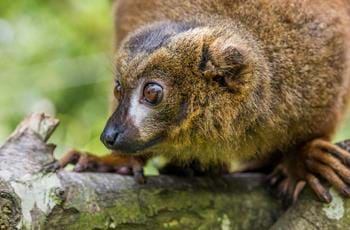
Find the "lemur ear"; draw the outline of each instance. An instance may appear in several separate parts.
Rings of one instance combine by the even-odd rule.
[[[242,74],[244,70],[250,66],[247,53],[248,53],[245,47],[240,47],[236,45],[227,44],[223,41],[218,40],[209,45],[205,43],[202,48],[202,56],[199,68],[205,78],[216,81],[221,85],[233,90],[235,89],[235,80]]]

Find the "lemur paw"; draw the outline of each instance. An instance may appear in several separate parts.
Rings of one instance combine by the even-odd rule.
[[[289,202],[295,202],[306,184],[309,185],[314,192],[321,201],[328,203],[332,201],[332,197],[321,181],[323,179],[330,184],[341,194],[345,197],[350,197],[350,153],[340,147],[322,139],[315,139],[304,146],[301,151],[293,155],[291,154],[286,157],[275,169],[268,177],[270,184],[277,186],[278,194],[284,197]]]
[[[54,172],[65,167],[69,164],[74,164],[73,172],[113,172],[122,175],[133,175],[136,182],[142,184],[146,182],[145,177],[143,173],[143,162],[136,157],[128,156],[124,156],[116,154],[112,154],[107,156],[96,156],[92,154],[73,149],[69,151],[58,161],[51,162],[45,165],[42,170],[44,172]]]

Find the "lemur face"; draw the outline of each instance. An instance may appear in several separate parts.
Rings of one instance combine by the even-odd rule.
[[[169,82],[163,80],[154,73],[138,79],[130,85],[121,79],[116,80],[114,94],[118,104],[116,109],[108,121],[101,138],[104,143],[108,148],[121,151],[127,153],[133,153],[142,150],[159,142],[166,136],[166,130],[171,124],[175,122],[180,112],[177,103],[173,104],[174,100],[170,99],[171,95]]]
[[[175,59],[166,47],[165,43],[169,42],[170,37],[174,35],[180,30],[188,29],[182,25],[172,24],[165,24],[145,29],[126,39],[117,53],[116,64],[116,76],[114,92],[117,106],[115,111],[109,119],[101,136],[102,141],[108,149],[119,150],[125,153],[135,153],[159,142],[166,138],[169,129],[174,125],[178,123],[185,117],[186,111],[186,102],[177,88],[176,78],[172,65],[175,64]]]
[[[178,127],[195,114],[205,117],[203,123],[221,123],[207,119],[226,119],[215,115],[224,114],[222,110],[232,105],[236,94],[242,100],[244,93],[251,78],[247,71],[246,58],[243,51],[237,47],[227,44],[230,40],[223,38],[217,39],[218,33],[213,36],[207,36],[211,32],[206,28],[198,28],[193,24],[165,22],[144,28],[127,38],[121,46],[117,54],[116,63],[116,76],[114,94],[117,102],[116,109],[109,119],[101,136],[101,140],[109,149],[118,150],[127,153],[134,153],[156,144],[167,138],[170,132]],[[240,81],[235,82],[235,77],[241,75]]]

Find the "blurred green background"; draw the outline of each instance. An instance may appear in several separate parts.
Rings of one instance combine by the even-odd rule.
[[[112,65],[113,29],[112,24],[111,1],[103,0],[58,0],[0,0],[0,140],[1,144],[22,118],[32,112],[45,111],[56,116],[61,120],[61,124],[50,141],[58,144],[57,153],[62,153],[68,149],[73,147],[97,153],[108,153],[99,140],[99,136],[108,115],[108,95],[112,93],[109,89],[112,82]]]
[[[111,7],[111,1],[105,0],[91,0],[87,1],[79,0],[0,0],[0,142],[1,144],[22,118],[32,112],[45,111],[58,117],[61,121],[61,125],[50,141],[59,145],[56,151],[58,156],[72,147],[100,154],[108,152],[99,141],[99,136],[108,115],[108,98],[111,93],[111,88],[113,68],[112,63],[113,31]],[[337,136],[337,140],[350,138],[350,119],[346,121]]]

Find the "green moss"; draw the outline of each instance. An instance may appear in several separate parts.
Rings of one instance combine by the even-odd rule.
[[[90,210],[74,214],[76,216],[74,223],[69,225],[64,229],[228,229],[234,226],[241,229],[264,228],[270,227],[275,220],[274,217],[279,215],[280,210],[274,202],[266,198],[268,195],[263,191],[257,191],[238,195],[231,192],[219,192],[204,190],[197,190],[185,189],[171,190],[155,188],[156,189],[142,189],[137,193],[134,191],[125,191],[123,196],[114,203],[109,204],[107,208]],[[241,218],[243,211],[246,218]],[[95,203],[97,207],[102,204]],[[247,202],[242,202],[242,200],[247,200]]]

